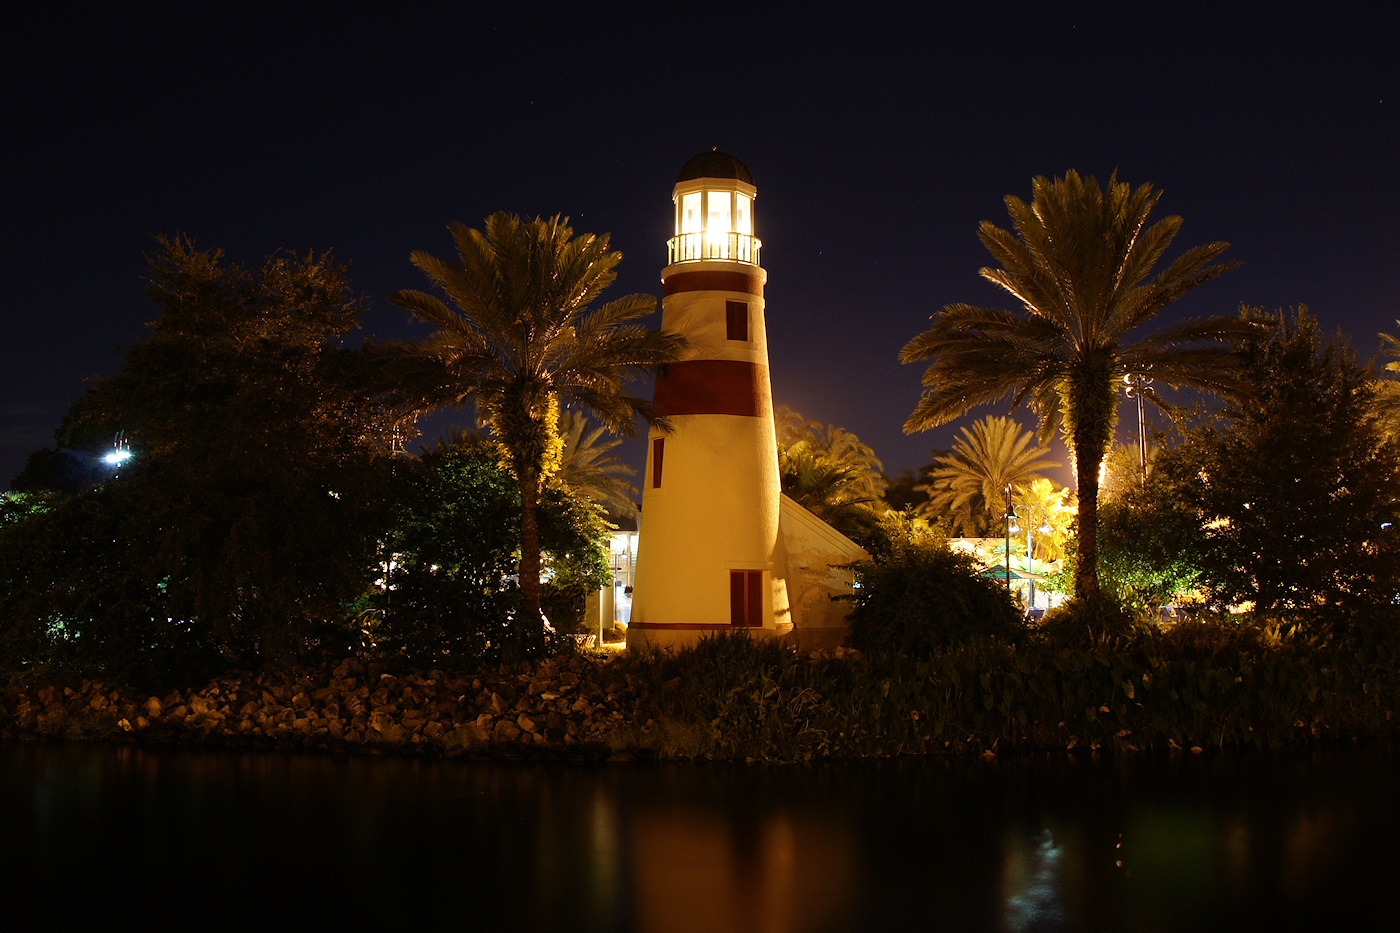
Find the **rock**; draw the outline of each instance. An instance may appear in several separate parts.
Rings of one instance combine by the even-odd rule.
[[[522,734],[522,731],[516,723],[505,719],[496,722],[494,729],[494,737],[499,740],[508,741],[512,741]]]

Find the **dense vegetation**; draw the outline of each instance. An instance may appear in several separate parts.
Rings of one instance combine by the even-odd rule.
[[[1246,343],[1243,370],[1251,391],[1217,412],[1204,414],[1163,447],[1148,478],[1105,509],[1105,568],[1109,586],[1122,601],[1148,611],[1160,603],[1192,601],[1217,609],[1247,607],[1264,618],[1287,615],[1314,629],[1392,624],[1400,594],[1400,439],[1385,429],[1382,386],[1340,338],[1327,338],[1306,310],[1268,315],[1248,308],[1242,316],[1261,325],[1260,334]]]
[[[399,663],[477,663],[500,658],[518,617],[522,502],[500,446],[482,437],[461,437],[420,458],[401,452],[417,412],[386,377],[385,353],[346,345],[365,307],[350,291],[344,268],[324,256],[275,256],[254,271],[178,237],[162,241],[150,260],[148,291],[160,312],[147,339],[129,349],[120,373],[97,382],[73,407],[58,434],[59,447],[35,455],[0,508],[0,669],[13,677],[93,678],[153,686],[194,683],[220,670],[281,668],[358,655]],[[581,618],[584,593],[605,581],[601,510],[556,483],[540,493],[536,536],[553,578],[538,594],[557,632],[568,631]],[[114,440],[133,457],[119,466],[102,463]]]
[[[1219,273],[1220,243],[1193,252],[1144,285],[1179,219],[1146,230],[1158,247],[1086,259],[1133,266],[1132,286],[1089,316],[1102,337],[1082,373],[1060,296],[1040,294],[1028,317],[951,305],[905,356],[930,362],[929,392],[911,424],[932,424],[972,400],[1028,393],[1045,425],[1068,421],[1071,442],[1094,436],[1080,467],[1103,460],[1103,379],[1144,368],[1227,392],[1222,408],[1178,420],[1143,462],[1127,461],[1070,539],[1067,494],[1036,474],[1045,457],[1010,419],[985,419],[931,469],[932,509],[894,511],[878,458],[851,433],[780,410],[778,438],[783,490],[864,545],[872,557],[857,564],[848,648],[804,658],[780,641],[714,637],[678,654],[637,653],[597,668],[638,705],[613,732],[615,748],[662,756],[782,759],[1041,748],[1141,749],[1286,744],[1393,732],[1400,682],[1400,392],[1303,311],[1243,314],[1132,343],[1124,338],[1180,292]],[[527,223],[498,214],[487,235],[456,226],[457,262],[414,258],[452,303],[413,291],[395,297],[439,331],[421,344],[355,348],[350,341],[365,307],[330,257],[277,255],[254,271],[180,238],[161,240],[147,282],[160,314],[115,377],[97,381],[0,501],[0,675],[14,690],[84,681],[136,691],[195,686],[232,669],[293,677],[340,662],[382,670],[497,671],[573,649],[587,594],[609,582],[602,500],[626,505],[630,497],[609,442],[561,403],[571,400],[615,427],[656,414],[623,388],[636,373],[679,350],[676,338],[653,339],[632,321],[651,305],[639,295],[589,310],[618,261],[605,239],[577,238],[559,221]],[[1010,526],[1007,504],[1044,529],[1039,561],[1066,551],[1077,598],[1031,625],[1006,587],[979,560],[950,548],[949,527],[985,535]],[[1156,195],[1074,178],[1037,184],[1037,204],[1068,199],[1072,225],[1145,223]],[[532,341],[518,342],[512,325],[529,317],[494,286],[559,261],[577,278],[565,308],[530,307]],[[988,275],[1004,286],[1036,273],[1021,252],[1043,247],[1033,208],[1012,199],[1017,234],[984,226],[984,241],[1007,268]],[[475,398],[488,434],[460,434],[416,456],[402,449],[422,411]],[[1030,385],[1007,341],[1039,359],[1045,379]],[[113,443],[133,459],[103,466]]]
[[[1168,631],[1147,627],[1126,638],[1071,646],[1037,635],[1016,646],[992,638],[961,642],[918,657],[890,654],[802,659],[776,644],[731,637],[713,639],[680,654],[631,659],[629,671],[638,682],[659,684],[645,710],[657,727],[632,741],[663,756],[794,760],[903,754],[1012,752],[1036,749],[1141,750],[1248,747],[1265,748],[1393,734],[1400,725],[1400,650],[1395,641],[1366,644],[1310,638],[1290,628],[1244,626],[1225,619],[1194,622]]]

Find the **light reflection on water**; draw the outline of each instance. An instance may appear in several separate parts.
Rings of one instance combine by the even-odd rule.
[[[1052,832],[1047,829],[1032,840],[1009,839],[1003,877],[1003,897],[1005,905],[1005,928],[1012,933],[1042,929],[1058,929],[1063,925],[1064,913],[1061,897],[1060,863],[1065,849],[1055,844]]]
[[[515,765],[247,753],[206,753],[75,746],[0,746],[0,890],[8,904],[42,904],[51,921],[132,917],[154,925],[235,926],[269,921],[314,923],[439,922],[466,929],[672,931],[983,930],[987,931],[1293,929],[1400,925],[1398,757],[1389,745],[1270,756],[1249,754],[1155,759],[839,763],[808,767],[704,765]]]

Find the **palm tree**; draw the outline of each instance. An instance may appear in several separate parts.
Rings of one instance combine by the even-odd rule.
[[[1381,378],[1377,384],[1378,390],[1376,395],[1378,415],[1382,429],[1391,437],[1400,441],[1400,378]],[[1385,366],[1385,370],[1400,376],[1400,337],[1382,332],[1383,349],[1390,360]],[[1400,326],[1399,319],[1396,326]]]
[[[867,538],[884,509],[883,496],[887,483],[882,472],[882,464],[873,450],[854,434],[840,427],[807,420],[785,405],[775,409],[781,491],[838,530],[857,541]]]
[[[1135,437],[1132,442],[1127,444],[1113,443],[1106,454],[1100,470],[1099,502],[1118,501],[1139,488],[1150,479],[1157,458],[1161,452],[1160,444],[1149,442],[1147,446],[1147,462],[1144,470],[1140,444]]]
[[[437,330],[421,342],[390,346],[391,373],[401,379],[400,393],[426,409],[475,400],[478,418],[490,431],[520,486],[522,500],[520,578],[523,622],[517,626],[517,655],[529,654],[542,643],[538,508],[543,484],[558,467],[563,443],[558,426],[562,404],[588,411],[614,433],[633,434],[635,417],[665,425],[647,399],[626,392],[627,384],[676,359],[685,345],[680,335],[649,330],[635,322],[656,309],[654,297],[634,293],[594,308],[593,304],[614,280],[621,253],[610,250],[608,235],[574,234],[563,217],[527,220],[499,212],[488,217],[482,231],[457,223],[450,225],[457,256],[447,261],[416,250],[410,260],[448,300],[415,289],[396,292],[390,299]]]
[[[1048,535],[1038,530],[1034,539],[1035,560],[1051,563],[1064,557],[1066,544],[1070,537],[1076,512],[1072,491],[1041,476],[1015,488],[1013,501],[1023,524],[1033,528],[1039,526],[1041,517],[1051,530]]]
[[[622,443],[619,438],[606,436],[606,428],[592,425],[581,413],[565,409],[560,418],[560,430],[563,441],[560,466],[554,479],[616,515],[629,518],[636,514],[636,487],[625,478],[636,473],[635,469],[622,462],[612,452]]]
[[[976,537],[989,533],[995,518],[1004,512],[1006,486],[1025,486],[1039,477],[1042,470],[1061,466],[1058,462],[1048,460],[1049,449],[1034,444],[1035,436],[1009,417],[988,416],[961,430],[961,437],[955,441],[951,453],[937,457],[927,485],[930,501],[927,507],[930,521],[942,515],[951,515],[954,528]]]
[[[924,394],[904,428],[909,433],[942,425],[981,405],[1010,399],[1013,408],[1025,401],[1038,418],[1042,442],[1062,425],[1073,454],[1079,489],[1079,553],[1074,594],[1083,599],[1097,594],[1097,521],[1098,473],[1116,422],[1117,389],[1126,374],[1151,371],[1154,383],[1232,394],[1244,388],[1238,373],[1237,342],[1257,326],[1241,319],[1219,316],[1176,324],[1149,336],[1139,336],[1139,329],[1191,289],[1235,267],[1218,261],[1229,245],[1221,241],[1189,249],[1153,277],[1153,271],[1179,231],[1182,220],[1175,215],[1147,225],[1161,194],[1146,184],[1134,189],[1112,177],[1104,190],[1095,178],[1070,171],[1061,179],[1034,178],[1031,204],[1011,195],[1005,199],[1015,232],[982,222],[978,235],[1000,268],[983,268],[980,275],[1021,301],[1022,312],[952,303],[932,316],[932,325],[903,347],[901,362],[927,362]],[[1162,398],[1148,385],[1143,394],[1165,408]]]

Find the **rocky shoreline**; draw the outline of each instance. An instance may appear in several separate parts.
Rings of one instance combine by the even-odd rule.
[[[448,757],[522,757],[623,758],[632,756],[623,736],[649,731],[651,723],[637,724],[638,692],[631,678],[608,669],[616,660],[577,653],[518,668],[464,674],[435,671],[391,674],[384,665],[353,660],[293,673],[227,674],[199,688],[140,698],[96,681],[85,681],[76,687],[9,687],[0,694],[0,739],[63,739],[223,747],[252,747],[370,753],[401,753]]]

